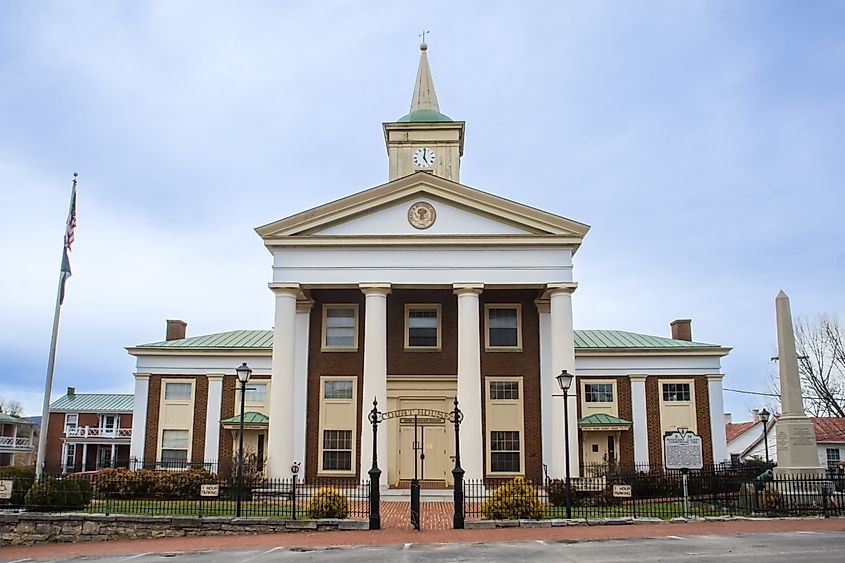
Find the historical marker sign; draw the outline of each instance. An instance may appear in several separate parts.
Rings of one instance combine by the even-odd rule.
[[[619,498],[628,498],[632,497],[632,489],[631,485],[628,484],[624,485],[613,485],[613,496]]]
[[[201,484],[201,488],[200,493],[201,497],[215,497],[219,496],[219,484]]]
[[[689,431],[685,428],[680,428],[675,432],[667,433],[664,437],[665,465],[666,469],[699,469],[703,468],[703,461],[702,438],[694,433]]]
[[[10,499],[12,494],[13,484],[13,480],[0,480],[0,499]]]

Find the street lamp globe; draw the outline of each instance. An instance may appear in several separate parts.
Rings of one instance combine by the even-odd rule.
[[[564,369],[556,378],[561,390],[566,392],[570,387],[572,383],[574,376],[570,374]]]
[[[242,385],[245,385],[248,381],[251,375],[252,371],[247,365],[246,362],[243,362],[242,365],[237,368],[236,367],[236,371],[238,378]]]
[[[767,423],[770,417],[771,413],[764,408],[759,414],[760,419],[763,423]]]

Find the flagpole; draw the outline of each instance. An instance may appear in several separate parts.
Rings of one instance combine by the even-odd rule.
[[[36,481],[41,479],[45,465],[45,460],[50,410],[50,402],[55,363],[60,315],[64,286],[66,279],[64,271],[60,271],[53,321],[51,339],[42,409],[42,416],[36,467]],[[69,206],[68,221],[70,221],[74,210],[78,173],[74,172],[72,194]],[[63,264],[65,254],[67,250],[67,233],[66,231],[63,252]]]

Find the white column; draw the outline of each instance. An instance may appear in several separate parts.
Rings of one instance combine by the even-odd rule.
[[[61,457],[62,474],[67,473],[67,450],[68,446],[67,442],[62,443],[61,453],[62,459]]]
[[[111,445],[110,467],[114,469],[115,463],[115,450],[116,446],[113,442]]]
[[[81,471],[87,471],[87,454],[88,444],[87,442],[83,444],[82,463]]]
[[[130,452],[131,468],[135,469],[143,467],[145,444],[150,374],[144,373],[135,373],[135,387],[133,407],[132,433],[130,447]]]
[[[571,374],[575,374],[574,338],[571,295],[578,286],[574,283],[548,284],[548,295],[550,299],[550,332],[552,345],[551,356],[552,372],[550,377],[554,378],[565,369]],[[563,398],[556,397],[552,402],[552,429],[551,433],[552,453],[549,474],[551,478],[565,478],[564,427],[564,413]],[[577,386],[579,382],[575,379],[568,393],[569,454],[570,464],[570,476],[574,477],[579,475],[580,467],[577,419]],[[562,394],[557,387],[556,395]]]
[[[293,460],[300,463],[300,476],[305,475],[305,465],[306,457],[305,453],[306,435],[307,403],[308,357],[310,314],[313,304],[313,300],[307,299],[301,299],[297,301],[296,312],[296,344],[294,366],[294,403],[293,426]]]
[[[268,284],[275,295],[275,320],[274,325],[268,437],[267,441],[268,477],[275,479],[287,478],[291,475],[290,470],[293,460],[293,426],[296,332],[296,303],[300,290],[298,284],[288,284],[273,283]]]
[[[629,374],[631,389],[632,415],[632,425],[634,452],[634,462],[638,469],[646,469],[649,462],[648,439],[648,425],[646,394],[646,374]]]
[[[378,402],[378,409],[383,412],[387,410],[386,392],[387,362],[387,296],[390,292],[390,285],[386,283],[359,284],[365,298],[363,385],[362,398],[361,427],[360,479],[366,479],[372,464],[373,448],[371,426],[368,419],[374,397]],[[386,478],[387,472],[387,424],[381,424],[378,430],[377,456],[380,469]]]
[[[539,315],[540,390],[541,396],[542,459],[544,464],[549,465],[553,450],[552,435],[552,415],[554,396],[560,392],[551,368],[551,328],[550,301],[539,299],[535,301]]]
[[[727,452],[726,439],[726,434],[724,420],[724,405],[722,385],[723,374],[712,374],[706,376],[708,383],[709,409],[712,450],[713,463],[729,462],[730,458]]]
[[[27,460],[26,465],[32,465],[33,451],[35,447],[34,434],[35,429],[35,425],[30,425],[30,442],[31,448],[27,456]]]
[[[213,462],[219,462],[219,453],[220,421],[223,387],[224,374],[207,374],[208,388],[206,416],[204,457],[204,461]]]
[[[458,347],[457,400],[464,416],[460,431],[461,442],[460,446],[462,467],[465,471],[465,479],[484,479],[484,455],[481,436],[483,436],[481,410],[482,392],[480,352],[480,325],[479,296],[483,289],[483,284],[454,284],[453,288],[458,300]]]

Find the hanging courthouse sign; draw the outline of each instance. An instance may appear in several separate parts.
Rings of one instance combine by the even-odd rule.
[[[703,461],[702,438],[693,432],[689,432],[686,428],[680,428],[675,432],[667,432],[664,438],[665,466],[668,469],[699,469],[703,468]]]

